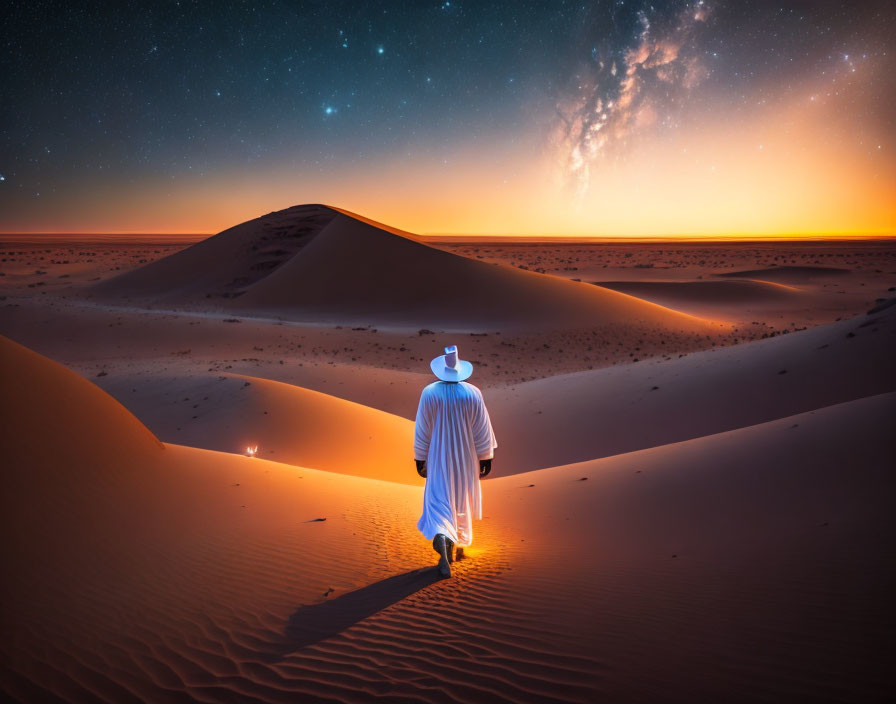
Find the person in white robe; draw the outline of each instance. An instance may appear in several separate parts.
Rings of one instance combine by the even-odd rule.
[[[491,464],[497,443],[481,391],[475,386],[466,382],[473,372],[472,363],[459,359],[456,346],[445,347],[445,354],[432,360],[431,369],[439,380],[425,387],[422,392],[416,417],[414,449],[418,473],[426,479],[423,501],[423,511],[417,526],[439,555],[439,570],[443,576],[450,577],[450,563],[454,561],[453,548],[458,545],[458,558],[462,556],[462,548],[471,544],[473,537],[473,520],[482,518],[480,479],[491,471]]]

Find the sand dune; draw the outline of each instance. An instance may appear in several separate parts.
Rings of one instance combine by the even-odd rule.
[[[262,316],[274,315],[295,320],[453,327],[464,330],[483,327],[551,329],[561,327],[655,327],[694,331],[717,331],[720,326],[624,295],[577,282],[470,259],[427,246],[408,237],[323,206],[296,206],[240,225],[161,260],[95,285],[95,293],[105,300],[139,300],[145,303],[203,305]]]
[[[38,463],[48,458],[55,460],[69,453],[85,459],[89,467],[120,458],[120,449],[116,443],[127,449],[127,455],[153,456],[161,452],[164,446],[148,429],[123,406],[93,384],[66,368],[0,335],[0,376],[4,434],[9,443],[3,446],[31,457]],[[66,484],[80,480],[79,476],[72,474],[66,478]]]
[[[388,575],[389,560],[400,559],[407,544],[422,565],[426,547],[396,540],[381,537],[375,550],[366,536],[371,526],[386,527],[396,514],[411,526],[419,505],[419,489],[224,454],[160,443],[118,402],[76,374],[4,338],[0,342],[4,369],[17,369],[15,377],[3,374],[4,422],[2,426],[3,466],[3,641],[0,682],[6,695],[32,700],[138,699],[158,701],[182,698],[177,692],[192,691],[192,697],[218,699],[250,694],[253,675],[227,685],[242,663],[251,671],[278,651],[288,616],[301,604],[320,600],[327,588],[346,589]],[[317,672],[305,689],[327,678]]]
[[[888,663],[893,654],[890,591],[896,572],[891,504],[896,495],[896,445],[890,428],[896,409],[896,394],[891,393],[819,410],[744,429],[596,461],[496,480],[487,493],[490,539],[525,538],[514,553],[512,583],[520,586],[520,600],[541,607],[540,616],[595,658],[604,669],[594,686],[607,701],[868,701],[885,699],[896,682]]]
[[[327,365],[323,367],[274,367],[259,368],[250,363],[234,364],[234,375],[210,374],[205,368],[194,372],[188,366],[162,370],[142,367],[132,372],[116,371],[94,382],[123,403],[163,441],[225,451],[241,451],[243,438],[228,437],[226,445],[212,446],[206,440],[210,433],[226,436],[220,429],[222,413],[240,413],[244,403],[252,401],[260,416],[253,420],[253,427],[264,433],[268,420],[274,420],[271,411],[262,404],[261,386],[244,387],[244,382],[237,380],[238,375],[244,374],[247,380],[268,373],[288,389],[316,391],[324,395],[341,399],[406,420],[413,420],[421,389],[435,378],[430,374],[403,372],[364,365]],[[268,446],[259,453],[267,459],[275,459],[276,453]],[[235,430],[240,422],[235,419]]]
[[[789,266],[783,266],[730,272],[716,273],[715,276],[755,279],[768,281],[801,282],[823,277],[840,276],[850,273],[850,269],[839,267],[809,266]]]
[[[896,390],[896,306],[880,312],[774,338],[690,354],[680,358],[644,362],[541,379],[507,388],[486,390],[485,395],[501,445],[496,455],[495,473],[504,474],[622,453],[717,433],[883,392]]]
[[[203,414],[176,435],[179,442],[194,447],[239,452],[248,446],[258,446],[258,456],[275,461],[347,474],[423,486],[423,480],[416,474],[412,460],[414,427],[411,421],[388,413],[312,390],[251,376],[228,375],[209,384],[211,396],[203,404]]]
[[[720,281],[594,281],[595,285],[624,293],[670,308],[698,316],[714,317],[724,319],[728,314],[738,318],[756,306],[771,305],[778,306],[798,303],[803,291],[797,287],[766,281],[732,279]]]
[[[4,567],[0,685],[5,695],[22,699],[266,701],[357,701],[378,697],[424,701],[669,701],[839,698],[860,701],[884,698],[891,689],[893,544],[880,538],[892,533],[894,394],[865,399],[755,427],[617,457],[485,482],[486,520],[479,525],[476,544],[451,581],[434,582],[431,550],[413,529],[421,494],[419,488],[172,445],[162,447],[116,402],[72,373],[3,339],[3,360],[21,370],[11,388],[25,412],[4,425]],[[105,437],[101,456],[92,442],[71,448],[59,440],[68,425],[88,437]],[[16,439],[47,440],[41,453]],[[92,411],[75,419],[65,400]]]
[[[586,285],[459,257],[388,233],[340,214],[302,254],[252,288],[234,304],[252,311],[276,310],[286,312],[305,307],[334,316],[353,316],[360,321],[391,321],[416,320],[423,324],[464,328],[480,325],[518,326],[551,325],[597,326],[640,322],[651,325],[673,325],[688,329],[699,329],[703,323],[621,295],[592,295],[593,289]]]
[[[660,301],[679,303],[747,303],[771,300],[778,301],[792,298],[800,293],[798,288],[760,281],[726,280],[728,281],[596,281],[595,285],[608,288],[656,302]]]

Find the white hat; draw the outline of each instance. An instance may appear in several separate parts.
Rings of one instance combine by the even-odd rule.
[[[457,345],[444,348],[445,354],[437,357],[432,360],[430,365],[433,372],[440,380],[452,382],[456,382],[463,381],[470,377],[473,371],[472,363],[458,358]]]

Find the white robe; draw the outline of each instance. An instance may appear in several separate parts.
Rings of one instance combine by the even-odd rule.
[[[427,474],[424,492],[423,513],[416,526],[428,540],[432,540],[438,532],[443,534],[460,546],[470,546],[473,535],[472,521],[482,517],[478,459],[491,459],[497,444],[481,392],[476,386],[463,382],[445,382],[437,381],[424,388],[417,411],[415,431],[415,460],[426,460]]]

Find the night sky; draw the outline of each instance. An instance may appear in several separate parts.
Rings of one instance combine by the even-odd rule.
[[[889,232],[896,230],[896,63],[893,56],[896,10],[887,2],[525,2],[406,2],[6,2],[0,13],[4,26],[0,112],[0,232],[213,232],[269,211],[305,202],[326,202],[417,232],[553,234],[679,234]]]

